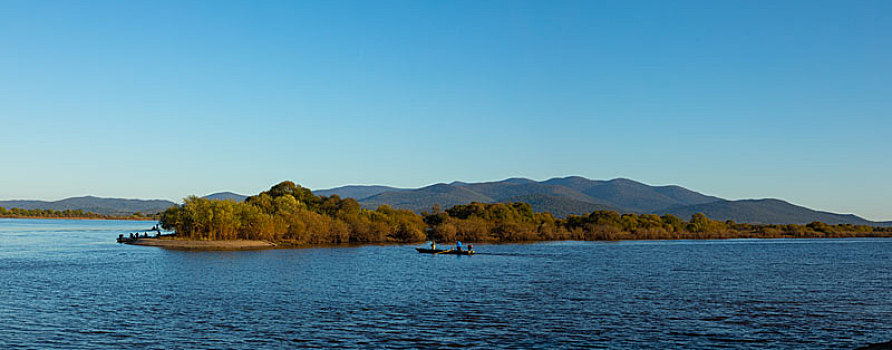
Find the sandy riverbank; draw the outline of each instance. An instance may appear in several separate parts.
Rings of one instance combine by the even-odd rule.
[[[211,241],[189,240],[158,238],[141,238],[134,242],[128,244],[148,246],[153,246],[171,249],[192,250],[243,250],[271,248],[277,245],[271,242],[256,240],[223,240]]]

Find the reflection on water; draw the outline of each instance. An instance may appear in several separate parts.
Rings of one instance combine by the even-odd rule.
[[[233,252],[186,252],[115,244],[116,234],[151,227],[145,222],[0,219],[0,348],[263,348],[303,347],[350,348],[510,347],[515,348],[670,348],[848,348],[892,338],[892,239],[675,241],[602,243],[562,242],[516,245],[474,245],[481,254],[474,256],[418,255],[411,246],[377,246]]]

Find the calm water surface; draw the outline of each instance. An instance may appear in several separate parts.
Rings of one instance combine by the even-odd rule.
[[[115,244],[116,234],[150,228],[151,222],[0,219],[0,348],[161,348],[412,348],[451,347],[506,348],[852,348],[869,343],[892,340],[892,239],[671,241],[603,243],[565,242],[519,245],[477,245],[478,256],[420,255],[410,246],[375,246],[231,252],[189,252]]]

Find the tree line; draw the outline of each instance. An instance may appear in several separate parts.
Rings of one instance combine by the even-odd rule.
[[[462,241],[471,242],[510,242],[560,240],[619,240],[822,237],[892,237],[892,228],[842,224],[834,225],[816,222],[805,225],[761,225],[711,220],[701,213],[695,214],[687,221],[672,215],[632,214],[601,210],[585,215],[572,215],[562,219],[547,213],[535,213],[529,203],[474,203],[454,206],[444,211],[437,207],[420,215],[408,210],[400,210],[384,205],[374,210],[362,208],[355,199],[333,196],[317,196],[307,189],[287,180],[241,202],[193,197],[186,198],[184,204],[171,207],[160,216],[162,228],[176,231],[178,236],[188,239],[213,240],[251,239],[296,244],[418,242],[429,240],[444,242]]]
[[[61,211],[49,209],[35,209],[13,208],[7,209],[0,206],[0,217],[11,218],[69,218],[92,219],[127,220],[137,220],[158,219],[159,215],[146,215],[139,212],[129,215],[107,215],[84,211],[80,209],[74,210],[66,209]]]
[[[426,225],[420,216],[408,210],[399,210],[384,206],[371,210],[363,209],[355,199],[350,198],[342,199],[338,196],[316,196],[309,190],[287,180],[274,186],[269,190],[247,198],[243,203],[227,200],[211,200],[194,196],[186,198],[183,205],[170,207],[161,216],[162,228],[175,230],[179,236],[191,239],[210,240],[255,239],[294,244],[348,243],[412,242],[424,241],[426,237]]]

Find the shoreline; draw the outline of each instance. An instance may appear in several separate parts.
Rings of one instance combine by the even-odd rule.
[[[176,250],[199,250],[204,251],[225,250],[250,250],[276,248],[277,244],[270,242],[258,240],[219,240],[211,241],[191,240],[169,239],[150,237],[140,238],[134,242],[129,242],[124,244],[146,246],[150,246]]]
[[[367,243],[330,243],[308,244],[296,244],[289,242],[273,242],[258,240],[211,240],[207,241],[199,240],[177,239],[148,237],[141,238],[135,242],[128,242],[123,244],[157,247],[165,249],[195,251],[230,251],[276,249],[338,248],[353,247],[405,245],[410,246],[427,245],[429,241],[421,242],[389,242]],[[478,242],[470,243],[476,245],[522,245],[542,243],[577,242],[597,242],[604,243],[682,241],[715,241],[738,240],[774,240],[829,239],[855,239],[859,238],[878,239],[892,239],[890,236],[848,236],[846,237],[762,237],[698,238],[659,239],[632,239],[610,240],[553,240],[531,241],[493,242]],[[454,245],[454,242],[437,243],[446,246]]]

